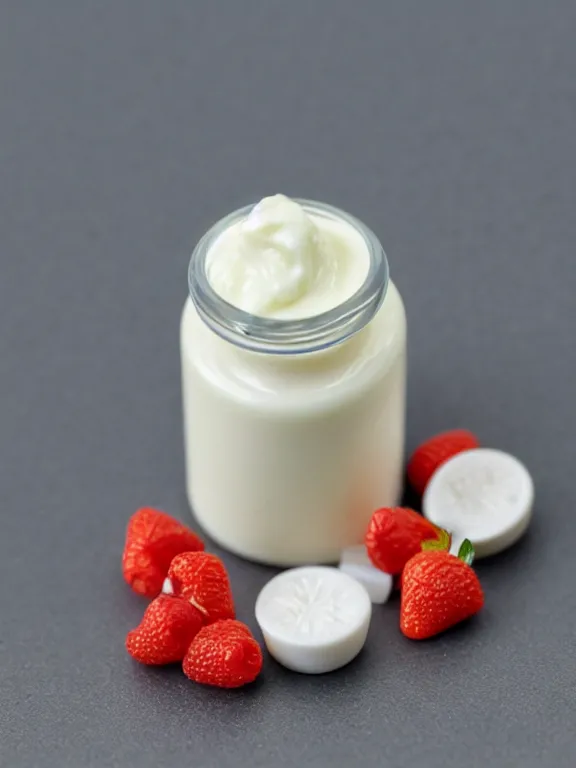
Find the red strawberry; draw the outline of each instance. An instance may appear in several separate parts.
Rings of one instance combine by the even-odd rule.
[[[164,595],[160,595],[150,603],[139,626],[128,633],[126,640],[127,651],[135,660],[148,665],[162,665],[182,661],[191,642],[203,625],[203,616],[195,607],[185,600]]]
[[[215,555],[203,552],[188,552],[178,555],[173,559],[168,572],[169,587],[174,595],[183,597],[187,599],[204,614],[206,624],[222,619],[234,619],[235,615],[234,604],[228,574],[222,561]]]
[[[398,507],[396,508],[383,508],[376,511],[372,516],[365,539],[367,553],[374,565],[381,570],[393,575],[400,574],[410,558],[421,551],[421,545],[424,540],[437,538],[439,529],[412,509]]]
[[[203,628],[193,640],[183,661],[183,670],[187,677],[196,682],[224,688],[235,688],[254,681],[261,671],[263,659],[260,647],[247,626],[237,620],[222,620]]]
[[[198,536],[180,522],[161,511],[151,508],[142,508],[132,515],[127,526],[126,539],[122,561],[123,576],[135,592],[148,597],[154,597],[160,593],[172,559],[181,552],[203,550],[205,546]]]
[[[401,597],[400,629],[406,637],[416,640],[426,639],[438,634],[476,614],[484,606],[484,595],[476,574],[470,566],[473,556],[472,544],[466,540],[461,547],[458,557],[446,551],[436,549],[421,552],[413,557],[406,565],[403,572],[403,586]]]
[[[457,429],[438,434],[420,445],[413,454],[408,463],[407,470],[408,479],[416,491],[422,495],[434,472],[446,461],[461,452],[479,447],[479,442],[476,436],[468,430]]]

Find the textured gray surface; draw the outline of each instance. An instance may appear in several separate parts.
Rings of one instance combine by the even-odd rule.
[[[0,542],[0,765],[62,768],[284,766],[377,766],[438,768],[574,766],[576,714],[574,400],[576,302],[574,298],[576,104],[576,6],[572,0],[394,2],[333,0],[131,0],[3,0],[0,10],[0,493],[3,527]],[[119,559],[126,517],[140,504],[156,504],[185,519],[177,335],[189,251],[208,225],[228,209],[274,191],[325,199],[362,217],[381,237],[407,304],[411,332],[408,448],[433,431],[460,424],[476,429],[486,444],[516,452],[535,473],[538,512],[529,536],[513,551],[479,567],[488,607],[474,624],[424,645],[410,644],[397,630],[397,604],[376,611],[366,652],[350,667],[324,678],[298,677],[267,661],[262,681],[250,691],[227,693],[194,687],[176,671],[151,671],[131,663],[123,649],[124,633],[139,620],[144,605],[120,580]],[[253,624],[252,603],[270,572],[227,556],[241,617]]]

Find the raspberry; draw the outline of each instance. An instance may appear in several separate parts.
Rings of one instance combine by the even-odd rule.
[[[167,583],[164,588],[166,592],[171,590],[172,594],[186,598],[204,614],[206,623],[210,623],[222,619],[234,619],[235,612],[232,594],[228,575],[224,565],[218,557],[212,554],[203,552],[187,552],[177,555],[173,560],[169,569]]]
[[[138,662],[149,665],[162,665],[182,661],[192,640],[201,628],[203,623],[203,616],[195,607],[185,600],[164,595],[160,595],[150,603],[139,626],[128,633],[126,640],[127,651]]]
[[[236,620],[222,620],[201,629],[192,642],[183,662],[183,672],[192,680],[199,683],[225,688],[235,688],[254,681],[262,669],[262,651],[247,626]]]
[[[468,430],[457,429],[438,434],[420,445],[414,452],[408,463],[407,470],[408,479],[414,488],[419,494],[423,494],[428,483],[435,471],[446,461],[461,452],[479,447],[479,442],[476,436]]]
[[[136,593],[149,597],[156,597],[161,591],[171,560],[180,552],[204,550],[204,545],[200,538],[183,524],[161,511],[151,508],[141,508],[130,518],[127,528],[125,545],[122,560],[123,577]]]

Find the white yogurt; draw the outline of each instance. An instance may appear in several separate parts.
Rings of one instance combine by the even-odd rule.
[[[362,542],[372,512],[379,507],[396,505],[401,491],[404,437],[406,324],[402,299],[390,281],[384,301],[366,326],[349,337],[343,328],[341,343],[303,354],[284,354],[281,345],[266,354],[242,347],[252,343],[258,318],[241,315],[243,335],[227,328],[220,338],[221,326],[212,325],[197,297],[187,300],[181,322],[181,348],[188,499],[199,522],[218,543],[244,557],[278,565],[337,562],[341,549]],[[307,202],[307,222],[283,200],[264,215],[246,212],[216,227],[198,247],[205,250],[207,277],[212,290],[240,308],[256,307],[279,325],[295,320],[304,333],[318,312],[341,310],[345,321],[373,257],[368,248],[382,248],[369,230],[335,209]],[[289,208],[285,219],[273,217]]]
[[[366,277],[369,261],[366,245],[360,233],[342,221],[323,219],[308,213],[297,203],[281,194],[264,199],[254,207],[249,216],[224,230],[211,247],[207,258],[207,271],[210,282],[218,294],[232,305],[258,316],[278,318],[304,318],[317,315],[340,305],[360,288]]]
[[[371,616],[371,603],[366,590],[356,580],[334,568],[320,567],[308,567],[288,570],[271,579],[262,590],[256,602],[256,618],[262,631],[267,648],[274,658],[288,668],[301,673],[320,674],[336,670],[354,659],[365,644]]]

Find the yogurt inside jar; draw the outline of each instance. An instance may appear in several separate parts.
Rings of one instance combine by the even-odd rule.
[[[264,199],[253,208],[246,219],[234,223],[221,234],[211,247],[207,257],[207,273],[210,284],[221,297],[238,308],[257,316],[281,319],[299,319],[318,315],[342,304],[361,288],[369,269],[369,253],[362,236],[343,220],[323,218],[307,212],[301,205],[279,194]]]
[[[377,237],[355,217],[325,204],[275,195],[225,217],[207,232],[193,252],[189,272],[189,296],[182,316],[181,343],[187,487],[191,507],[201,525],[218,543],[245,557],[272,564],[293,565],[336,561],[342,548],[362,542],[371,513],[379,506],[396,504],[401,490],[404,439],[406,324],[402,298],[389,278],[386,257]]]

